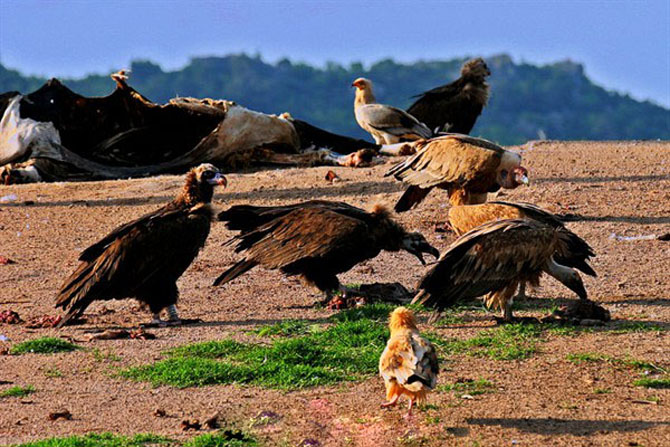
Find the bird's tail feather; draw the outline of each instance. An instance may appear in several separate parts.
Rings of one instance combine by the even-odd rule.
[[[429,187],[425,189],[417,186],[412,185],[406,190],[396,204],[394,208],[396,212],[400,213],[401,212],[407,211],[415,205],[419,203],[426,197],[430,190]]]
[[[223,273],[214,281],[213,286],[217,286],[221,284],[224,284],[234,279],[248,271],[256,266],[257,262],[250,260],[245,259],[240,261],[227,270]]]

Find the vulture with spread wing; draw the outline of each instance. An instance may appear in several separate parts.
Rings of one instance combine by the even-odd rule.
[[[437,377],[439,370],[438,361],[435,350],[431,343],[420,335],[413,312],[405,307],[398,307],[391,313],[389,323],[390,337],[379,361],[379,371],[385,383],[387,399],[389,401],[381,406],[388,407],[394,406],[402,395],[407,395],[409,399],[409,407],[407,415],[411,415],[411,411],[415,401],[425,401],[428,393],[434,389],[437,383]]]
[[[489,95],[489,86],[485,79],[491,74],[484,60],[479,58],[470,60],[463,65],[460,78],[448,84],[430,90],[420,94],[418,99],[407,109],[408,113],[427,125],[430,129],[436,132],[445,132],[469,134],[487,102]]]
[[[486,306],[502,309],[504,321],[513,320],[511,308],[513,294],[520,282],[528,282],[538,286],[540,277],[544,271],[558,280],[584,300],[588,297],[580,275],[574,269],[559,263],[557,259],[565,243],[564,234],[557,227],[534,220],[510,219],[486,223],[468,232],[455,241],[420,281],[417,293],[412,302],[418,302],[440,310],[450,306],[460,299],[470,299],[485,295]],[[585,242],[573,234],[583,245],[587,246]]]
[[[553,227],[559,232],[559,247],[555,255],[555,259],[558,264],[577,269],[590,276],[598,276],[588,263],[588,259],[595,256],[593,249],[581,238],[568,229],[558,217],[551,213],[530,203],[516,203],[500,201],[493,201],[482,204],[454,206],[449,209],[448,216],[449,223],[457,234],[461,235],[485,223],[498,220],[513,219],[528,219],[535,220]],[[525,282],[521,282],[517,298],[525,298]]]
[[[100,300],[120,299],[134,297],[143,304],[148,306],[153,315],[153,324],[164,324],[160,319],[160,312],[166,307],[170,323],[180,323],[175,304],[178,298],[177,280],[193,261],[204,244],[209,233],[212,216],[210,205],[215,185],[226,185],[226,179],[213,164],[202,164],[188,172],[183,189],[175,199],[161,208],[115,229],[108,235],[82,252],[79,258],[81,262],[78,268],[63,284],[56,299],[56,307],[61,307],[68,312],[58,326],[65,325],[71,318],[80,316],[93,301]]]
[[[414,117],[403,110],[387,105],[377,104],[372,89],[372,82],[364,78],[358,78],[352,84],[356,89],[354,108],[357,123],[366,131],[372,135],[376,143],[380,145],[398,143],[402,141],[410,141],[429,138],[433,135],[429,128]]]
[[[340,285],[337,274],[345,272],[357,264],[378,255],[381,250],[394,251],[405,250],[415,255],[423,264],[422,253],[427,253],[437,257],[440,253],[427,242],[420,233],[406,231],[390,218],[388,211],[379,205],[370,212],[339,202],[312,201],[293,205],[274,207],[234,206],[218,215],[219,220],[226,221],[228,228],[241,230],[241,234],[234,239],[238,241],[236,252],[245,252],[245,257],[215,279],[214,285],[225,284],[258,265],[271,269],[280,269],[284,274],[301,276],[331,298],[334,291],[341,291],[346,294],[347,290]]]
[[[422,201],[434,187],[448,190],[450,204],[455,205],[485,203],[488,192],[494,192],[502,188],[512,189],[522,184],[528,184],[527,170],[521,166],[521,155],[507,150],[487,140],[459,134],[447,135],[416,143],[417,153],[390,169],[384,176],[392,176],[410,185],[394,207],[397,212],[406,211]]]

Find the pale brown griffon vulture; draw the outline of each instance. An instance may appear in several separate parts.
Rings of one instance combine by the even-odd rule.
[[[392,176],[410,185],[394,207],[399,212],[407,211],[424,199],[431,190],[436,187],[448,191],[450,204],[455,205],[485,203],[488,192],[495,192],[501,188],[513,189],[522,184],[528,184],[528,171],[521,166],[521,155],[507,150],[487,140],[459,134],[451,134],[416,143],[417,153],[396,165],[387,172],[384,176]]]
[[[398,143],[404,141],[412,141],[431,137],[432,133],[428,127],[403,110],[387,105],[377,104],[372,89],[372,82],[364,78],[358,78],[352,84],[356,89],[354,104],[355,117],[357,122],[363,129],[371,134],[377,144],[381,145]]]
[[[558,217],[551,213],[530,203],[516,203],[500,201],[493,201],[482,204],[454,206],[449,209],[448,216],[449,223],[457,235],[461,235],[485,223],[498,220],[513,219],[532,219],[556,228],[559,234],[559,247],[555,255],[555,259],[558,264],[577,269],[590,276],[598,276],[588,263],[588,259],[595,256],[593,249],[581,238],[568,229]],[[525,282],[521,282],[517,298],[525,298]]]
[[[431,343],[420,335],[413,312],[405,307],[398,307],[390,315],[389,325],[390,331],[390,337],[379,361],[379,372],[385,383],[387,403],[383,404],[382,407],[394,406],[403,394],[409,397],[409,407],[407,415],[411,415],[412,408],[416,400],[420,403],[426,400],[427,394],[435,388],[439,371],[438,361],[435,350]]]
[[[512,219],[489,222],[475,228],[456,240],[419,282],[418,292],[411,303],[419,303],[441,310],[452,305],[459,299],[470,299],[486,295],[484,300],[487,306],[502,309],[504,321],[512,321],[512,296],[518,285],[522,281],[537,285],[543,272],[555,278],[577,294],[583,300],[587,300],[587,293],[578,272],[567,266],[559,264],[556,259],[556,253],[560,251],[562,234],[556,227],[533,220],[519,219]]]
[[[489,86],[486,81],[486,77],[490,76],[491,72],[482,57],[466,61],[461,70],[461,77],[451,83],[434,88],[419,95],[418,99],[407,109],[408,113],[427,125],[433,132],[445,132],[469,134],[487,102],[489,97]]]
[[[183,189],[176,198],[161,208],[117,228],[105,237],[82,252],[79,258],[81,263],[74,273],[67,278],[57,295],[56,306],[65,309],[67,313],[60,323],[59,327],[75,317],[80,316],[93,301],[135,297],[140,302],[148,306],[153,315],[152,324],[165,324],[160,319],[161,310],[167,308],[170,323],[178,324],[180,320],[175,306],[179,295],[176,281],[190,265],[204,244],[209,234],[212,211],[210,207],[214,185],[226,185],[226,179],[213,164],[204,163],[188,171]]]

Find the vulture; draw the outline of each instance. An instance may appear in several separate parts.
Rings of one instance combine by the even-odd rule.
[[[214,285],[224,284],[238,277],[256,266],[261,265],[268,269],[280,269],[285,275],[301,275],[306,281],[325,293],[328,301],[333,296],[333,292],[339,291],[346,295],[347,289],[340,285],[337,274],[345,272],[360,262],[376,257],[381,250],[394,251],[405,250],[414,255],[423,263],[422,252],[438,257],[440,253],[427,242],[420,233],[406,231],[390,218],[389,212],[383,207],[377,205],[369,212],[340,202],[311,201],[278,207],[234,206],[218,215],[218,219],[227,222],[227,228],[242,231],[231,242],[238,241],[235,252],[244,252],[245,257],[215,279]]]
[[[454,206],[449,209],[448,216],[449,223],[457,235],[461,235],[486,222],[508,219],[529,219],[538,221],[553,227],[559,232],[559,248],[555,255],[556,262],[567,267],[575,268],[588,275],[596,277],[596,273],[588,263],[589,258],[596,256],[593,249],[582,239],[565,227],[562,221],[555,215],[530,203],[516,203],[501,201],[493,201],[482,204]],[[521,282],[517,298],[525,298],[525,282]]]
[[[412,141],[431,137],[432,133],[428,127],[403,110],[387,105],[377,104],[372,89],[372,82],[364,78],[358,78],[351,85],[356,88],[354,104],[355,117],[357,122],[363,129],[371,134],[377,144],[381,145],[398,143],[402,141]]]
[[[539,285],[539,279],[543,272],[551,275],[577,294],[581,300],[587,300],[587,294],[580,275],[573,268],[559,263],[557,253],[563,255],[562,248],[571,242],[565,240],[565,233],[558,228],[536,220],[518,219],[508,219],[484,223],[458,238],[439,259],[420,281],[412,303],[420,303],[440,310],[450,306],[460,299],[470,299],[485,295],[486,306],[502,309],[504,322],[513,321],[511,308],[513,294],[520,282],[529,282],[534,285]],[[586,246],[586,242],[574,235],[570,235]]]
[[[210,206],[214,185],[226,186],[227,180],[214,165],[206,163],[191,169],[186,175],[185,184],[176,198],[161,208],[115,229],[109,234],[83,251],[79,258],[81,262],[75,272],[66,279],[56,297],[56,306],[68,311],[58,326],[64,325],[73,318],[80,316],[93,301],[136,297],[138,301],[149,308],[153,315],[152,325],[180,324],[176,306],[178,295],[177,280],[193,261],[209,235],[212,212]],[[160,321],[160,312],[167,307],[168,322]]]
[[[469,134],[487,102],[489,95],[489,86],[485,79],[491,74],[483,58],[476,58],[468,61],[462,66],[460,78],[448,84],[434,88],[419,95],[417,100],[407,109],[408,113],[427,125],[434,132],[445,132]]]
[[[410,185],[395,205],[395,211],[402,212],[409,210],[424,199],[433,187],[437,187],[448,191],[450,204],[457,205],[485,203],[488,192],[495,192],[501,188],[512,189],[522,184],[529,184],[528,171],[521,166],[521,155],[507,150],[487,140],[460,134],[450,134],[415,143],[418,152],[392,167],[384,176],[392,176]]]
[[[390,337],[379,361],[379,372],[385,383],[387,403],[381,404],[383,408],[394,406],[403,394],[409,397],[409,407],[407,416],[411,415],[412,408],[415,401],[421,402],[426,400],[426,395],[436,387],[439,369],[436,352],[432,344],[420,335],[413,312],[405,307],[398,307],[391,313],[389,323]]]

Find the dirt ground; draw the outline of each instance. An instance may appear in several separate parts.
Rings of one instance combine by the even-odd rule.
[[[88,324],[62,329],[27,329],[22,325],[0,325],[0,333],[12,341],[0,341],[0,348],[42,336],[67,336],[104,354],[96,355],[92,349],[52,355],[0,355],[0,391],[14,385],[33,385],[37,391],[26,397],[0,399],[0,445],[51,437],[106,431],[122,434],[151,432],[181,439],[194,435],[180,431],[179,422],[186,417],[203,419],[217,410],[227,425],[246,428],[262,410],[280,414],[278,423],[250,429],[265,445],[299,445],[306,439],[316,439],[323,445],[391,446],[395,445],[526,446],[653,446],[670,445],[670,390],[632,386],[639,373],[605,363],[572,363],[565,359],[568,353],[595,352],[618,357],[631,357],[670,367],[670,243],[657,240],[619,240],[615,237],[670,233],[670,142],[536,142],[522,147],[525,166],[530,170],[531,186],[505,192],[501,199],[528,201],[555,212],[578,214],[582,218],[567,225],[590,243],[598,254],[592,263],[599,277],[584,277],[589,296],[609,309],[614,321],[652,322],[666,330],[618,333],[608,327],[576,336],[546,335],[538,353],[522,361],[498,361],[462,355],[442,359],[441,383],[452,383],[458,379],[488,379],[496,390],[467,400],[452,392],[436,392],[428,399],[434,406],[403,420],[404,409],[384,410],[378,408],[384,397],[382,380],[375,376],[361,382],[290,392],[235,385],[179,389],[129,381],[113,376],[114,368],[143,364],[160,359],[162,350],[188,343],[227,338],[245,341],[258,340],[248,332],[255,327],[288,319],[322,319],[333,312],[309,306],[321,297],[295,280],[259,268],[221,288],[210,287],[212,280],[236,258],[230,247],[221,246],[233,233],[214,223],[207,245],[179,282],[181,317],[204,319],[204,324],[153,330],[157,340],[118,340],[85,342],[85,331],[93,328],[134,327],[151,318],[132,300],[93,304],[87,311]],[[76,267],[78,253],[115,227],[163,204],[176,194],[183,180],[176,175],[156,178],[100,182],[0,186],[0,197],[16,194],[14,201],[0,202],[0,254],[16,262],[0,266],[0,310],[15,309],[23,319],[58,314],[53,307],[54,296],[64,278]],[[270,170],[228,175],[229,188],[215,195],[214,206],[221,209],[234,204],[279,204],[315,198],[339,200],[366,207],[378,202],[392,204],[402,191],[402,184],[382,176],[393,161],[363,169],[335,169],[343,181],[331,184],[323,180],[329,168]],[[426,270],[410,254],[385,253],[341,276],[343,283],[401,282],[411,288]],[[397,218],[406,226],[421,231],[438,249],[444,249],[455,237],[433,229],[447,216],[446,193],[435,190],[421,206]],[[429,329],[445,337],[467,338],[494,324],[491,314],[473,313],[466,323]],[[574,295],[552,279],[544,279],[542,288],[531,295],[570,301]],[[48,421],[47,414],[64,407],[74,415],[71,421]],[[155,408],[163,408],[169,417],[153,417]],[[53,378],[56,367],[63,375]]]

